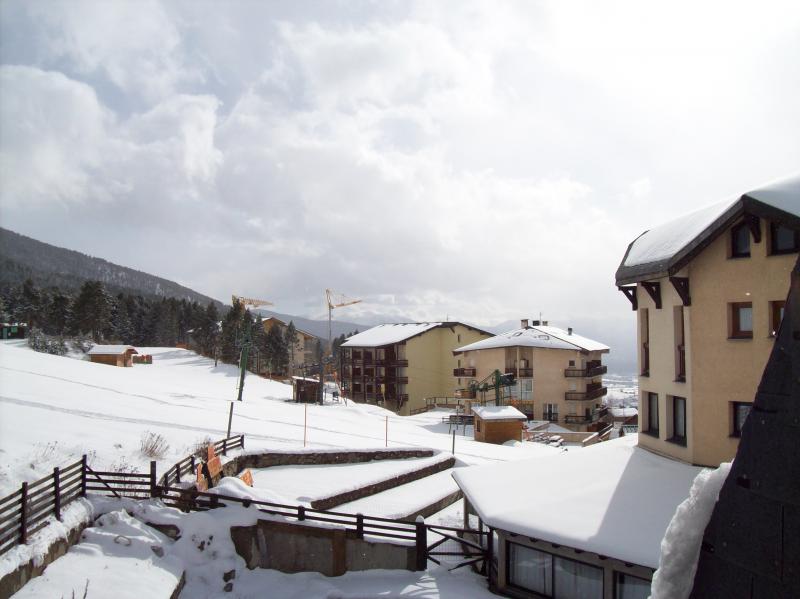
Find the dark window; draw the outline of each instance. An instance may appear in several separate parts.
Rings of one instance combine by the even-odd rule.
[[[647,397],[648,401],[647,407],[648,411],[648,428],[647,432],[652,435],[657,437],[659,433],[658,401],[658,394],[649,392]]]
[[[508,542],[508,580],[511,585],[535,592],[541,596],[557,599],[603,599],[603,568],[551,554],[528,547]]]
[[[649,354],[649,325],[648,310],[643,308],[640,312],[640,333],[642,347],[641,348],[641,367],[640,374],[643,376],[649,376],[649,367],[650,363]]]
[[[475,426],[476,432],[481,432],[481,421],[479,418],[475,418]]]
[[[643,579],[619,572],[614,573],[615,590],[614,599],[646,599],[650,596],[651,590],[651,582],[647,580]]]
[[[686,445],[686,402],[685,398],[679,397],[672,397],[672,421],[673,431],[670,440],[671,441],[679,444]]]
[[[770,254],[781,254],[794,253],[800,251],[800,232],[796,231],[784,226],[773,223],[770,226]]]
[[[732,419],[733,427],[732,435],[738,437],[740,436],[744,424],[752,408],[752,403],[733,402],[732,405],[733,415]]]
[[[569,360],[569,365],[570,367],[574,367],[575,365],[575,360]]]
[[[731,316],[731,326],[730,337],[735,338],[752,338],[753,334],[753,326],[752,303],[748,302],[743,302],[739,303],[734,303],[730,304]]]
[[[735,258],[748,257],[750,256],[750,232],[746,223],[742,223],[732,228],[731,233],[731,257]]]
[[[773,336],[777,335],[777,332],[783,319],[785,306],[785,301],[774,301],[770,303],[770,334]]]
[[[674,307],[675,360],[675,377],[676,381],[686,381],[686,363],[685,340],[685,331],[683,306]]]

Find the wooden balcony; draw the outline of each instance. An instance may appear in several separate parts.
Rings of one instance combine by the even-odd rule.
[[[580,401],[597,399],[606,395],[607,393],[607,388],[602,386],[582,391],[571,391],[565,392],[565,399],[572,401]]]
[[[453,377],[476,377],[476,368],[464,367],[466,368],[455,368],[453,371]]]
[[[564,373],[567,378],[585,378],[599,376],[607,373],[607,366],[603,365],[598,366],[588,367],[583,369],[572,367],[565,369]]]

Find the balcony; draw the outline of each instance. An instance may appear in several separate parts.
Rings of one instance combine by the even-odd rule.
[[[607,393],[607,387],[600,387],[592,388],[585,391],[571,391],[565,392],[565,400],[577,401],[592,400],[605,396]]]
[[[514,366],[507,366],[504,370],[504,374],[512,374],[516,378],[533,378],[533,368],[518,368]]]
[[[599,376],[607,373],[607,366],[603,365],[593,366],[582,369],[572,367],[565,369],[564,373],[565,377],[572,378],[585,378]]]
[[[396,377],[388,376],[384,378],[386,384],[408,384],[408,377]]]
[[[586,424],[596,422],[607,416],[608,412],[607,408],[602,408],[591,411],[593,412],[589,415],[569,415],[565,416],[564,421],[565,423],[578,424]]]
[[[465,367],[467,368],[455,368],[453,371],[453,377],[476,377],[476,368]]]
[[[551,422],[558,422],[559,420],[559,414],[556,412],[545,412],[543,415],[543,420]]]

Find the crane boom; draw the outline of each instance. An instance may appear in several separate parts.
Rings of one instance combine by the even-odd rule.
[[[245,306],[251,306],[255,307],[262,306],[273,306],[274,304],[269,301],[232,295],[232,303],[238,302]]]
[[[348,298],[342,294],[337,294],[331,289],[326,289],[325,291],[328,308],[329,332],[328,343],[329,341],[329,348],[332,354],[332,313],[333,309],[344,307],[362,302],[364,300],[358,299]]]

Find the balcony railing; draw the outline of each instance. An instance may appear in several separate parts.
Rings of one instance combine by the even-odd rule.
[[[607,366],[603,365],[598,366],[588,367],[583,369],[572,367],[565,369],[565,377],[579,377],[579,378],[600,376],[607,373]]]
[[[388,384],[408,384],[408,377],[395,377],[387,376],[385,379],[385,383]]]
[[[585,391],[571,391],[565,392],[565,399],[568,400],[579,401],[596,399],[605,396],[607,393],[607,387],[600,387],[598,388],[588,389]]]
[[[564,419],[565,423],[580,424],[595,422],[607,416],[608,412],[607,408],[600,408],[602,409],[593,410],[590,415],[566,415]]]
[[[559,414],[556,412],[545,412],[543,415],[543,420],[551,422],[558,422],[559,420]]]
[[[453,371],[453,377],[476,377],[476,368],[468,367],[463,368],[455,368]]]

